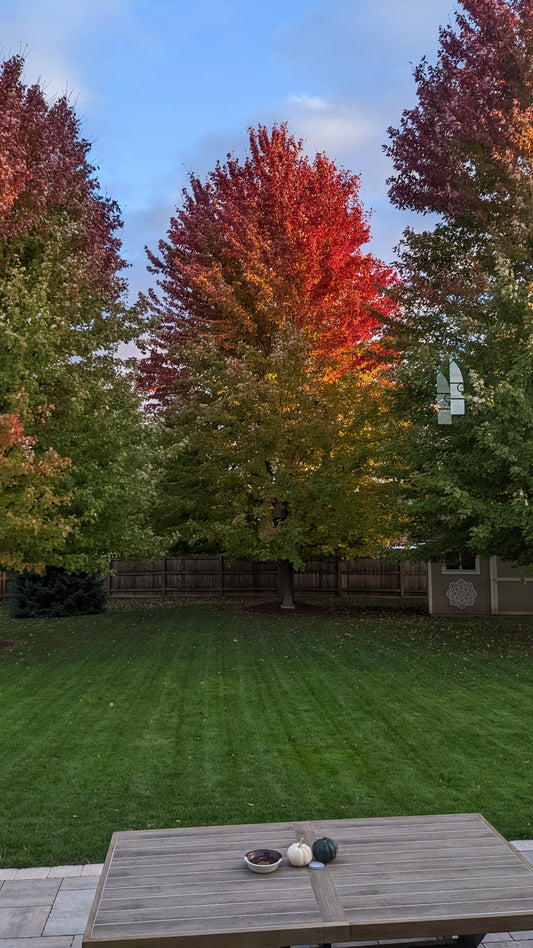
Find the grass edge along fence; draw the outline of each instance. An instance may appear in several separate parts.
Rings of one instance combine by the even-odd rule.
[[[277,594],[277,570],[275,564],[228,559],[219,555],[206,556],[166,557],[148,565],[132,561],[112,560],[108,588],[109,598],[130,597],[227,596]],[[294,574],[295,594],[361,595],[407,597],[425,597],[427,593],[427,568],[425,563],[395,563],[377,559],[366,558],[358,560],[329,562],[309,560],[304,570]]]

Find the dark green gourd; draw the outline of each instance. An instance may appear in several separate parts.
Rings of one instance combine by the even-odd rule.
[[[312,850],[314,859],[318,860],[324,863],[328,863],[335,859],[338,851],[338,847],[334,840],[328,837],[323,837],[316,840],[313,844]]]

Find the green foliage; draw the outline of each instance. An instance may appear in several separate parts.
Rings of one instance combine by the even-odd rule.
[[[165,536],[169,548],[217,552],[271,562],[290,561],[298,570],[308,558],[355,557],[368,554],[382,542],[386,512],[381,511],[374,459],[380,427],[381,388],[369,374],[356,367],[337,375],[313,351],[307,333],[288,327],[277,333],[270,355],[244,346],[240,356],[226,357],[211,343],[187,351],[191,382],[187,390],[181,391],[160,429],[160,479],[153,511],[156,531]]]
[[[76,311],[71,309],[68,288],[72,275],[60,244],[46,248],[49,266],[43,266],[41,251],[34,256],[29,250],[26,267],[10,258],[0,296],[0,339],[4,354],[0,370],[0,406],[19,417],[26,437],[30,439],[36,462],[24,478],[12,476],[4,485],[3,500],[8,508],[23,505],[16,528],[5,535],[4,546],[18,549],[19,563],[3,561],[6,567],[61,565],[79,571],[105,568],[109,555],[142,555],[149,542],[141,517],[149,502],[149,481],[147,465],[147,437],[139,398],[135,393],[135,369],[115,356],[119,341],[128,342],[140,328],[140,317],[117,305],[103,311],[99,298],[87,300]],[[56,501],[46,505],[44,501],[55,481]],[[44,529],[33,529],[42,520],[54,541],[47,544]],[[54,469],[43,463],[52,454],[56,461]]]
[[[72,498],[69,507],[72,524],[63,546],[48,557],[47,562],[76,572],[83,571],[106,570],[111,555],[123,557],[150,557],[157,553],[158,547],[146,522],[146,514],[154,495],[151,471],[152,434],[144,419],[138,397],[133,390],[134,368],[120,365],[107,355],[99,354],[74,365],[67,376],[60,373],[50,389],[56,408],[43,435],[62,452],[72,459],[65,475],[65,484]]]
[[[24,569],[32,559],[38,559],[62,546],[70,527],[70,520],[67,514],[58,513],[59,505],[67,507],[71,498],[64,485],[64,472],[70,461],[63,458],[53,449],[44,452],[36,450],[35,439],[26,436],[19,416],[15,413],[4,413],[0,418],[0,561],[5,569],[12,570]]]
[[[151,498],[147,441],[140,400],[135,393],[135,369],[117,357],[118,347],[137,338],[144,326],[142,308],[126,306],[118,232],[121,222],[117,206],[101,194],[75,112],[64,98],[50,106],[38,86],[27,88],[21,80],[23,60],[15,56],[0,67],[0,373],[0,568],[42,571],[47,564],[90,573],[105,568],[111,555],[130,555],[154,549],[142,518]]]
[[[525,566],[533,561],[533,437],[533,348],[531,292],[509,269],[486,282],[485,298],[477,311],[475,324],[466,307],[456,319],[449,308],[454,337],[448,337],[449,328],[444,317],[430,325],[421,318],[404,350],[406,361],[396,372],[398,387],[390,391],[391,413],[399,416],[397,432],[385,448],[393,478],[390,490],[396,495],[397,511],[404,521],[410,544],[409,558],[440,559],[465,551],[489,557],[496,554]],[[465,416],[454,416],[451,426],[438,425],[436,415],[436,369],[448,370],[442,351],[458,360],[465,379]]]
[[[388,447],[391,481],[397,488],[398,505],[412,557],[439,559],[463,551],[488,557],[495,554],[524,565],[533,562],[533,287],[531,68],[532,6],[519,0],[463,0],[455,26],[441,31],[438,65],[423,63],[415,73],[419,104],[403,115],[400,130],[392,130],[393,145],[388,149],[397,170],[391,181],[391,197],[399,206],[440,214],[441,220],[430,230],[407,230],[399,247],[402,282],[397,294],[403,309],[402,321],[396,325],[394,344],[403,356],[396,375],[397,386],[391,393],[398,420],[397,437]],[[465,380],[466,415],[454,417],[450,427],[436,424],[436,371],[446,371],[450,357],[458,363]]]
[[[68,574],[61,568],[48,567],[44,574],[26,573],[14,575],[11,585],[10,616],[17,619],[50,617],[54,618],[77,615],[89,615],[103,613],[106,599],[102,577],[86,574]]]

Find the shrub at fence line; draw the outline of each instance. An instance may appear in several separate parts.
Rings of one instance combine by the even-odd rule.
[[[62,568],[49,567],[43,575],[28,572],[14,575],[11,585],[10,615],[15,618],[59,617],[63,616],[96,614],[104,611],[106,596],[103,579],[97,576],[84,573],[68,575]]]

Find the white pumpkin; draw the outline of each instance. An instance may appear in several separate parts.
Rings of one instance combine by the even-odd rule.
[[[304,837],[302,837],[299,842],[291,844],[288,849],[287,854],[288,859],[291,865],[298,867],[306,866],[310,863],[313,857],[311,847],[304,842]]]

